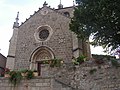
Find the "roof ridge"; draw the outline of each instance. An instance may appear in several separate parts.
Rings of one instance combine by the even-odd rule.
[[[6,58],[3,54],[0,53],[0,55]]]
[[[42,6],[44,7],[40,8],[36,11],[33,11],[35,12],[31,15],[30,16],[29,18],[25,18],[27,19],[23,22],[21,22],[21,24],[18,28],[20,27],[32,17],[37,13],[43,8],[46,7],[50,9],[63,16],[70,19],[71,18],[67,16],[62,13],[61,13],[57,10],[61,10],[59,9],[52,8],[49,6]],[[72,6],[70,7],[61,8],[61,9],[72,8]]]
[[[43,8],[44,7],[40,8],[36,11],[33,11],[35,12],[31,15],[29,16],[31,17],[25,18],[27,19],[23,22],[21,22],[21,24],[18,28],[20,27],[32,17]]]
[[[64,7],[59,9],[59,8],[55,10],[67,9],[65,8],[72,8],[76,6],[68,6],[70,7]]]

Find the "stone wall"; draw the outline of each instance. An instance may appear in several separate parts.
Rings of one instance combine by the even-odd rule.
[[[50,78],[38,77],[40,78],[37,78],[29,80],[22,80],[20,84],[14,87],[10,82],[9,84],[9,80],[6,78],[0,78],[0,90],[71,90],[70,87],[68,87],[54,81],[54,79]]]
[[[106,63],[102,65],[98,65],[92,62],[85,62],[79,66],[75,66],[71,64],[64,65],[59,68],[52,68],[50,73],[51,77],[45,76],[47,77],[37,77],[31,80],[22,80],[22,82],[14,89],[13,89],[13,85],[11,85],[8,81],[8,79],[4,78],[0,78],[0,85],[1,89],[0,90],[32,90],[120,90],[120,67],[116,68],[109,63]]]
[[[56,78],[55,78],[56,80],[72,87],[76,90],[120,90],[120,69],[119,67],[117,68],[113,66],[109,63],[107,63],[103,65],[98,65],[91,62],[86,62],[88,63],[83,63],[83,64],[79,66],[75,66],[75,67],[71,65],[65,66],[64,65],[64,69],[60,70],[59,73],[56,74]]]

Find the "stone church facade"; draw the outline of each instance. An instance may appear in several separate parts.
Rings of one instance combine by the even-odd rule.
[[[63,8],[62,4],[60,4],[58,9],[52,9],[48,7],[46,3],[44,3],[42,8],[41,8],[36,12],[28,19],[23,23],[19,26],[18,19],[19,12],[17,16],[16,21],[15,23],[14,21],[13,30],[13,35],[10,41],[9,51],[7,59],[7,63],[6,67],[12,69],[10,70],[30,69],[34,70],[35,69],[39,71],[41,75],[30,80],[22,79],[22,81],[15,87],[11,84],[9,82],[8,78],[2,77],[4,78],[0,78],[0,85],[1,89],[0,90],[120,90],[120,68],[118,67],[117,69],[108,62],[110,61],[106,61],[102,64],[97,64],[93,61],[87,61],[78,66],[78,65],[74,66],[71,62],[73,57],[78,57],[78,56],[83,54],[87,56],[89,58],[91,57],[89,44],[86,42],[82,42],[78,39],[74,33],[69,30],[69,25],[71,18],[73,14],[74,7],[69,7]],[[56,58],[64,60],[64,63],[61,67],[51,68],[47,65],[41,64],[41,61],[54,59],[55,58]]]
[[[9,51],[7,59],[7,66],[5,67],[12,69],[38,69],[39,66],[41,61],[48,60],[52,59],[57,58],[64,60],[64,63],[69,63],[71,62],[73,57],[77,57],[82,54],[83,54],[82,44],[83,44],[76,36],[74,33],[69,30],[69,25],[72,15],[73,17],[74,6],[70,7],[63,8],[62,4],[60,4],[58,9],[53,9],[47,6],[47,5],[46,1],[43,5],[43,7],[41,8],[27,19],[26,20],[25,22],[20,25],[19,24],[18,22],[19,18],[18,19],[19,12],[16,19],[16,22],[14,22],[13,29],[13,35],[10,41]],[[88,55],[89,59],[91,55],[90,53],[90,49],[89,44],[84,42],[85,51],[84,49],[84,51],[87,57]]]

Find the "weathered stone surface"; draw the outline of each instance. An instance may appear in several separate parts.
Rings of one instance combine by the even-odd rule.
[[[20,84],[16,87],[9,83],[8,78],[0,78],[0,90],[120,90],[120,68],[117,69],[108,64],[105,64],[100,66],[90,62],[88,63],[83,63],[82,65],[78,66],[73,66],[73,64],[71,64],[72,56],[77,57],[81,54],[83,53],[82,50],[82,42],[81,42],[77,39],[75,34],[72,33],[69,29],[70,18],[73,14],[73,7],[71,7],[55,10],[45,6],[39,10],[27,20],[22,24],[21,24],[19,28],[14,28],[13,36],[10,42],[10,46],[7,64],[7,67],[11,69],[18,69],[16,70],[23,69],[37,69],[38,67],[38,62],[40,63],[41,60],[45,60],[48,55],[50,60],[56,57],[56,58],[63,59],[65,64],[62,67],[58,68],[50,68],[49,65],[41,65],[41,76],[34,79],[28,80],[22,80]],[[40,40],[39,35],[39,34],[41,27],[44,29],[43,26],[48,28],[50,35],[46,40]],[[88,45],[84,44],[85,48],[85,55],[89,57],[90,57],[89,43]],[[65,12],[69,12],[70,13],[70,17],[65,16]],[[46,53],[41,55],[42,51],[42,49],[46,50],[47,54]],[[90,71],[93,70],[95,71]]]
[[[88,64],[86,68],[86,63],[85,63],[79,66],[75,67],[77,69],[72,69],[72,67],[68,68],[69,67],[64,67],[64,69],[61,69],[56,75],[55,80],[66,85],[70,86],[76,90],[115,90],[115,89],[119,90],[120,86],[119,87],[120,81],[120,76],[119,78],[120,72],[120,68],[116,69],[115,67],[110,67],[112,66],[107,63],[103,65],[98,65],[98,66],[94,64],[94,63],[90,65]],[[94,69],[96,70],[92,73],[89,72],[92,70]],[[70,69],[72,70],[69,70]]]
[[[81,46],[82,42],[78,42],[78,39],[75,34],[72,33],[69,29],[69,25],[71,18],[73,15],[73,13],[74,7],[71,7],[59,9],[54,10],[50,8],[45,6],[39,10],[27,20],[17,28],[14,28],[13,35],[10,42],[9,53],[7,60],[7,67],[11,69],[18,69],[25,68],[30,69],[28,68],[36,69],[38,65],[34,64],[31,63],[35,62],[36,63],[36,59],[35,61],[33,57],[37,54],[33,52],[37,51],[36,50],[43,46],[46,47],[51,50],[52,54],[52,59],[55,57],[61,59],[63,59],[65,63],[71,62],[73,56],[76,57],[78,57],[82,52],[82,48]],[[47,29],[45,28],[46,26],[49,31],[49,35],[47,39],[45,40],[40,40],[39,35],[40,29]],[[66,16],[65,17],[65,12],[69,13],[70,15],[70,17]],[[90,54],[90,51],[89,48],[86,52],[86,53]],[[44,72],[42,73],[48,75],[46,71],[45,73]],[[38,59],[41,60],[41,58]],[[30,66],[31,64],[31,68]]]
[[[36,77],[35,79],[27,80],[22,80],[20,84],[18,84],[17,88],[16,86],[17,90],[24,90],[22,89],[29,90],[120,90],[120,68],[117,68],[117,69],[106,63],[105,65],[99,65],[99,67],[96,67],[98,66],[94,64],[90,64],[84,63],[79,66],[75,67],[71,65],[73,64],[67,65],[63,65],[62,67],[58,68],[54,69],[56,68],[51,69],[51,72],[54,72],[50,75],[53,77]],[[0,90],[13,90],[13,85],[9,83],[8,78],[0,78]],[[96,69],[96,71],[92,73],[90,73],[91,70],[95,69]],[[87,64],[87,68],[86,66]],[[106,67],[107,65],[107,69]],[[103,68],[100,68],[101,67]]]

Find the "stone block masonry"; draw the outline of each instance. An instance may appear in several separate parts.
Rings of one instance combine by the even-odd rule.
[[[56,75],[55,79],[60,82],[72,87],[73,88],[76,90],[120,90],[120,67],[116,68],[111,65],[107,63],[103,65],[97,65],[93,63],[83,63],[83,64],[79,66],[75,66],[75,67],[71,65],[65,66],[64,65],[64,69],[61,69]]]
[[[22,80],[20,84],[15,87],[9,82],[8,78],[0,78],[0,90],[71,90],[69,87],[65,86],[63,86],[63,85],[56,82],[55,82],[53,78],[50,78],[46,77],[48,78],[43,78],[39,77],[34,79],[28,80]]]
[[[85,62],[79,66],[67,65],[63,65],[62,67],[58,68],[52,68],[50,73],[50,77],[46,76],[41,76],[33,78],[35,79],[27,80],[22,80],[20,84],[19,84],[15,87],[10,83],[9,82],[8,78],[0,78],[0,90],[120,90],[120,67],[116,68],[109,64],[109,63],[102,65],[97,65],[93,63],[91,63]]]

